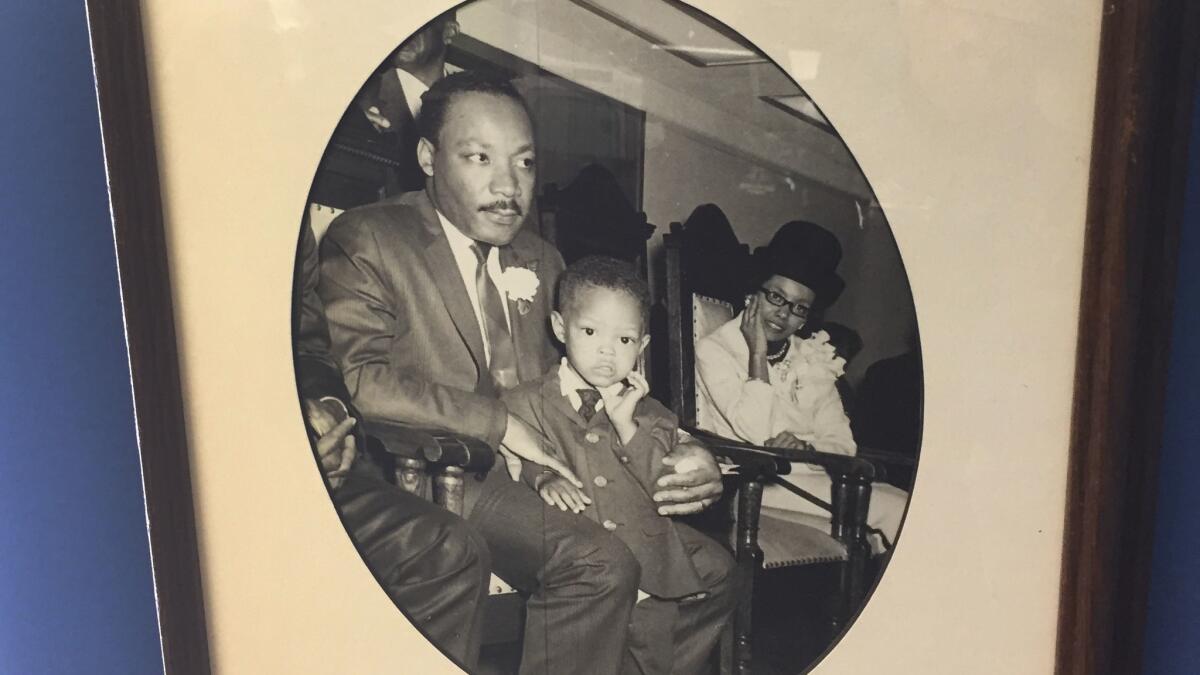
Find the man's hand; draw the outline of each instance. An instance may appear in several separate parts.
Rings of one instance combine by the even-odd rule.
[[[720,469],[708,450],[694,442],[680,444],[662,460],[665,465],[677,467],[682,463],[687,471],[668,474],[658,479],[657,484],[660,489],[654,495],[654,501],[660,503],[658,513],[662,515],[684,515],[701,511],[719,499],[723,491]]]
[[[810,444],[800,439],[788,431],[783,431],[766,441],[764,445],[768,447],[772,447],[802,450],[810,449]]]
[[[602,389],[601,393],[608,416],[618,433],[622,444],[627,444],[637,432],[637,425],[633,418],[637,403],[649,393],[649,386],[644,376],[633,370],[628,376],[629,387],[622,387],[620,391],[606,394]]]
[[[353,417],[345,416],[345,407],[341,407],[341,415],[337,414],[336,409],[325,402],[311,399],[304,399],[304,408],[310,426],[318,436],[316,446],[319,462],[332,487],[336,488],[340,486],[357,453],[355,439],[350,433],[356,421]]]
[[[501,453],[505,459],[510,477],[515,481],[519,479],[522,459],[544,466],[565,478],[573,485],[581,488],[583,484],[570,469],[562,461],[547,453],[543,446],[544,440],[532,429],[518,418],[509,414],[506,429],[502,442]]]
[[[539,486],[538,491],[545,502],[551,506],[557,506],[563,511],[570,511],[574,513],[581,513],[592,501],[580,488],[572,484],[566,479],[561,476],[551,474],[547,474],[549,477],[542,481]]]

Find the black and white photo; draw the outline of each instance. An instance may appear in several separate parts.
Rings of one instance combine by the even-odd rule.
[[[913,298],[885,215],[852,155],[817,105],[788,75],[736,32],[682,3],[605,0],[475,1],[443,13],[397,44],[349,103],[325,150],[303,210],[293,304],[297,383],[313,449],[344,527],[384,591],[427,638],[468,672],[611,673],[797,672],[811,666],[854,620],[896,546],[916,467],[921,431],[922,370]]]

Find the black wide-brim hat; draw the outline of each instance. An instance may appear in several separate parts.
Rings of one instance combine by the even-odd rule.
[[[837,273],[836,269],[842,257],[842,247],[836,236],[828,230],[816,224],[805,221],[791,221],[780,227],[767,246],[756,251],[757,267],[765,276],[780,275],[810,288],[816,295],[815,306],[822,308],[827,307],[835,302],[845,288],[845,282]]]

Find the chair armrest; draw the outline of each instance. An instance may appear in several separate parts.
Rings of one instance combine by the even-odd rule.
[[[790,462],[767,449],[724,438],[703,430],[682,426],[681,429],[717,456],[726,458],[737,465],[736,475],[753,480],[761,481],[790,473],[791,466]]]
[[[480,473],[488,471],[495,462],[496,452],[482,440],[441,430],[414,427],[390,421],[376,420],[362,420],[364,433],[377,439],[388,453],[402,458],[423,460],[429,464],[458,467],[469,473]]]
[[[683,429],[718,455],[725,456],[739,464],[774,464],[777,475],[789,475],[791,463],[802,463],[820,466],[833,474],[856,477],[869,481],[873,480],[876,474],[876,464],[868,458],[821,452],[809,449],[777,448],[756,445],[722,437],[707,431],[689,428]]]
[[[889,483],[894,475],[901,476],[907,475],[911,477],[912,472],[916,465],[916,459],[911,456],[887,450],[859,445],[856,456],[863,459],[870,461],[876,465],[876,475],[874,479]]]
[[[903,467],[912,467],[916,465],[916,459],[910,456],[892,451],[862,446],[860,444],[856,456],[878,464],[882,464]]]

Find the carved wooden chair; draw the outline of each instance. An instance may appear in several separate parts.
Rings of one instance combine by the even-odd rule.
[[[828,624],[833,636],[863,602],[867,588],[869,552],[866,519],[876,465],[867,459],[817,452],[762,447],[725,438],[703,431],[703,410],[698,410],[694,354],[696,341],[735,316],[733,303],[697,294],[695,288],[705,288],[717,264],[727,281],[749,271],[749,253],[742,244],[716,251],[710,238],[696,238],[675,222],[664,239],[668,386],[658,392],[680,419],[681,426],[705,443],[727,468],[732,493],[736,494],[733,545],[743,592],[734,620],[733,670],[738,673],[751,673],[752,643],[751,609],[755,578],[765,569],[802,566],[835,566],[838,581],[833,609]],[[798,523],[761,505],[763,486],[778,483],[830,512],[832,532]],[[794,463],[821,466],[832,478],[832,497],[829,504],[782,481]],[[735,286],[732,297],[739,297],[746,285]],[[763,456],[775,460],[774,465],[761,463]],[[726,286],[724,296],[732,295]]]
[[[424,429],[388,421],[364,419],[362,423],[369,453],[392,474],[396,485],[409,492],[431,501],[457,515],[464,516],[463,509],[464,482],[488,471],[496,460],[496,452],[482,440],[438,430]],[[485,611],[487,615],[482,642],[485,646],[516,641],[521,638],[524,620],[524,599],[512,586],[493,574],[489,586],[489,598]]]
[[[645,270],[647,241],[655,230],[655,226],[647,222],[647,215],[636,208],[612,171],[599,164],[589,164],[582,169],[564,189],[553,183],[546,185],[538,201],[541,235],[559,249],[567,265],[587,255],[604,255],[631,262],[639,269]]]

